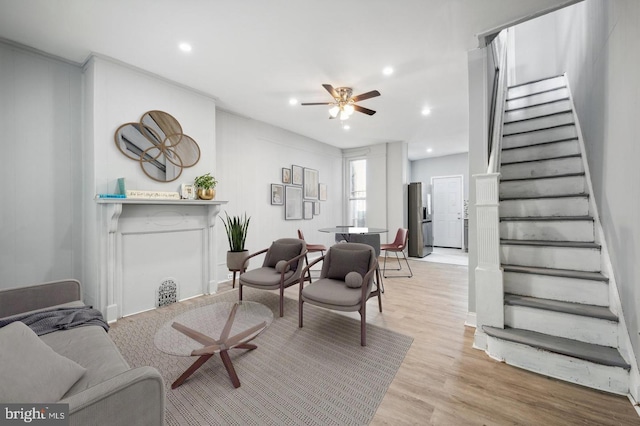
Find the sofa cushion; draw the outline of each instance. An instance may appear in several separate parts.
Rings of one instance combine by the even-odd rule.
[[[109,379],[130,369],[128,365],[112,340],[102,327],[96,326],[85,326],[72,329],[59,331],[39,337],[57,353],[76,362],[87,369],[86,373],[69,389],[64,396],[68,397],[87,389]],[[132,346],[140,342],[131,342]],[[144,353],[144,348],[139,352]]]
[[[86,369],[72,360],[58,354],[47,345],[27,326],[23,322],[16,321],[0,329],[0,377],[2,377],[2,386],[0,386],[0,401],[7,403],[43,403],[59,401],[65,394],[85,373]]]

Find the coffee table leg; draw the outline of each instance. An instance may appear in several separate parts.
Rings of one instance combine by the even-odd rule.
[[[252,350],[257,348],[257,345],[253,344],[246,343],[244,344],[240,344],[235,346],[234,349],[243,349]]]
[[[220,351],[220,356],[225,367],[228,373],[232,383],[235,388],[240,387],[240,382],[227,351],[227,350]]]
[[[211,354],[200,356],[200,357],[174,382],[170,388],[175,389],[178,387],[190,376],[206,362],[210,358],[214,355]]]

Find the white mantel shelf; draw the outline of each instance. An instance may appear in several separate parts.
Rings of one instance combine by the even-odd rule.
[[[228,201],[208,200],[164,199],[142,199],[120,198],[96,198],[96,202],[99,204],[129,204],[152,205],[223,205],[228,203]]]
[[[196,264],[201,278],[197,279],[195,294],[208,294],[217,292],[216,269],[217,264],[214,233],[215,220],[221,209],[229,201],[207,200],[161,199],[100,198],[95,198],[96,203],[99,207],[101,219],[100,234],[101,246],[99,284],[103,312],[108,322],[112,322],[125,315],[133,313],[123,309],[125,295],[134,283],[125,279],[130,269],[125,269],[126,263],[131,268],[136,268],[123,255],[125,239],[139,241],[152,236],[173,238],[177,235],[193,235],[193,231],[201,233],[201,244],[197,245],[198,254],[187,259],[191,261],[197,260]],[[185,266],[176,268],[175,275],[179,277],[192,270],[185,261]],[[147,252],[152,253],[156,247],[149,246],[148,250],[137,251],[136,256],[143,256]],[[139,280],[149,274],[138,274],[134,285],[141,287]],[[137,309],[137,311],[153,308],[152,305]],[[183,251],[177,246],[177,254]],[[194,246],[184,246],[191,250]]]

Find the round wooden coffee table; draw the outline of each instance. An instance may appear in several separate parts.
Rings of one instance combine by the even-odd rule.
[[[179,386],[211,357],[218,352],[235,388],[239,387],[240,383],[228,353],[228,349],[243,349],[252,350],[258,347],[254,344],[248,343],[258,336],[273,321],[273,314],[270,309],[259,303],[247,301],[216,303],[191,310],[176,317],[162,326],[155,335],[154,343],[158,349],[170,355],[183,356],[196,356],[200,357],[172,384],[172,390]]]

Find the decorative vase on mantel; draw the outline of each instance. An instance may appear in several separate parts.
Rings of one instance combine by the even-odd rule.
[[[198,187],[197,190],[197,195],[199,199],[204,200],[212,200],[215,196],[216,192],[214,188],[209,188],[207,189]]]
[[[242,251],[227,251],[227,268],[231,271],[241,271],[241,270],[246,258],[250,255],[247,249]],[[246,266],[244,267],[248,266],[248,261]]]

